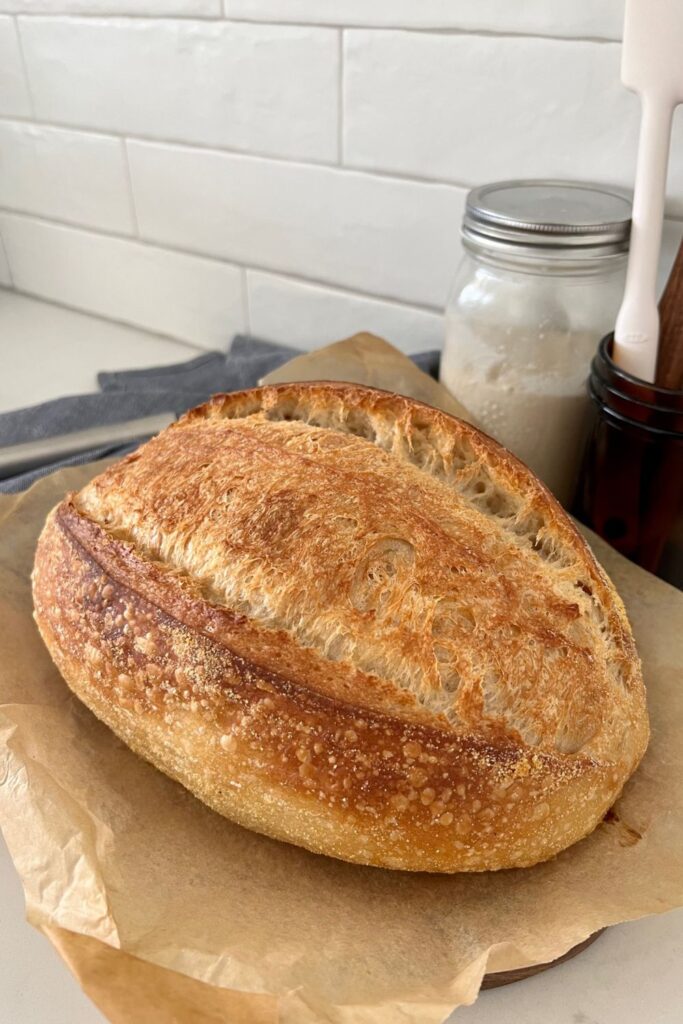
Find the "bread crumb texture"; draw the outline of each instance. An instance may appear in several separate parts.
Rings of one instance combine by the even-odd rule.
[[[411,400],[353,385],[288,384],[213,398],[67,499],[51,514],[39,544],[34,575],[35,617],[53,657],[71,688],[136,751],[188,787],[210,806],[241,824],[322,853],[379,866],[434,871],[478,870],[527,865],[546,859],[593,830],[643,755],[649,731],[639,661],[621,600],[566,515],[542,485],[509,453],[467,424]]]

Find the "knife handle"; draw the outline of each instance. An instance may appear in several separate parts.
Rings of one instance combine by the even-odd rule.
[[[0,447],[0,479],[27,472],[40,466],[67,458],[93,448],[105,445],[123,445],[139,438],[144,439],[152,436],[172,423],[176,418],[173,412],[164,412],[155,415],[113,424],[95,426],[82,430],[8,446]]]

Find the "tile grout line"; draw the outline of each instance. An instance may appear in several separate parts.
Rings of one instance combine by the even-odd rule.
[[[412,173],[378,167],[372,168],[353,162],[338,163],[327,161],[226,147],[215,144],[131,134],[114,130],[56,121],[49,121],[18,116],[0,116],[0,124],[36,127],[42,129],[81,134],[90,138],[119,139],[144,146],[173,148],[242,159],[288,165],[315,170],[321,169],[339,173],[348,172],[371,180],[395,182],[458,190],[466,193],[475,185],[471,182],[444,178],[434,178]],[[679,213],[665,213],[665,219],[683,223],[683,210]]]
[[[458,190],[466,193],[474,186],[472,182],[443,178],[432,178],[413,173],[377,167],[371,168],[358,163],[346,162],[342,165],[333,162],[225,147],[213,144],[137,135],[96,127],[90,127],[79,124],[28,118],[15,115],[0,115],[0,125],[13,125],[80,134],[89,138],[116,139],[144,146],[173,148],[241,159],[288,165],[314,170],[321,169],[341,173],[346,172],[372,180],[395,182]],[[680,213],[665,212],[665,220],[683,223],[683,209]],[[609,185],[615,182],[602,183]]]
[[[129,206],[134,235],[136,239],[140,239],[140,232],[139,223],[134,193],[127,143],[127,139],[123,138],[120,141],[122,149],[124,168]]]
[[[59,228],[78,233],[141,246],[173,255],[186,256],[238,270],[250,271],[265,274],[301,285],[328,290],[350,298],[379,302],[417,312],[443,317],[443,306],[422,302],[403,299],[386,293],[370,292],[354,288],[332,280],[312,277],[298,272],[248,261],[244,263],[228,258],[139,235],[135,237],[129,234],[40,214],[24,209],[15,209],[0,204],[0,215]],[[668,216],[664,220],[683,226],[683,218]]]
[[[4,123],[22,125],[29,125],[44,129],[76,133],[103,138],[126,139],[127,143],[133,143],[151,146],[177,148],[199,152],[206,152],[218,155],[276,163],[314,169],[325,169],[333,171],[345,170],[373,179],[402,181],[411,183],[469,190],[472,186],[468,184],[404,174],[400,172],[378,172],[358,166],[346,164],[343,169],[335,162],[298,156],[288,156],[220,146],[215,144],[137,135],[126,132],[87,126],[65,122],[35,120],[16,116],[8,117],[0,117],[0,125]]]
[[[88,21],[144,21],[217,22],[228,21],[233,23],[283,28],[300,27],[319,29],[347,29],[374,32],[402,32],[408,34],[454,35],[467,36],[473,35],[507,39],[527,38],[561,42],[583,42],[608,45],[621,44],[621,36],[557,35],[547,32],[530,30],[524,31],[504,31],[480,27],[468,28],[463,26],[435,25],[422,26],[395,24],[376,24],[351,21],[347,23],[318,21],[304,19],[280,21],[275,18],[252,18],[227,13],[229,0],[224,0],[222,13],[212,15],[197,13],[106,13],[95,11],[31,11],[3,12],[31,20],[76,19]]]
[[[20,26],[20,18],[15,14],[12,19],[14,24],[15,35],[22,68],[24,82],[29,102],[31,112],[30,123],[35,122],[36,114],[36,106],[27,65]]]
[[[183,255],[228,267],[238,270],[242,268],[291,280],[297,283],[329,290],[351,297],[382,302],[416,311],[439,316],[443,315],[443,308],[435,305],[402,299],[386,294],[363,291],[325,279],[315,278],[289,270],[285,270],[249,261],[242,263],[236,260],[214,255],[193,248],[184,248],[143,236],[135,238],[129,234],[84,225],[24,210],[18,210],[0,205],[0,216],[7,216],[44,224],[83,234],[106,238],[141,246],[174,255]]]
[[[4,256],[10,280],[9,285],[3,285],[1,286],[15,291],[15,287],[13,275],[8,253],[3,240],[1,230],[0,232],[0,251]]]
[[[370,167],[354,162],[337,163],[299,156],[291,156],[226,147],[215,144],[139,135],[108,129],[64,122],[0,115],[0,124],[27,126],[59,132],[69,132],[93,138],[125,140],[127,145],[132,143],[144,146],[174,148],[229,157],[288,165],[315,170],[320,169],[336,172],[347,172],[373,180],[395,182],[458,190],[468,192],[476,183],[455,179],[428,177],[423,175],[380,167]],[[665,219],[683,221],[683,211],[679,213],[665,213]]]
[[[391,33],[402,33],[410,35],[459,36],[474,36],[501,39],[534,39],[564,43],[587,43],[605,45],[621,45],[621,36],[554,35],[550,33],[527,31],[503,31],[492,29],[447,26],[435,27],[424,27],[405,25],[382,25],[378,24],[321,22],[307,21],[289,21],[281,22],[270,20],[260,20],[231,16],[231,21],[259,25],[273,25],[277,27],[294,26],[298,27],[339,29],[357,31]]]

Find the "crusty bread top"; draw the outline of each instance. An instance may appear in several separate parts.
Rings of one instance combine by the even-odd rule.
[[[516,742],[542,752],[622,763],[634,758],[633,746],[622,740],[644,714],[639,662],[621,601],[571,522],[545,488],[510,453],[468,425],[438,411],[394,395],[350,385],[323,383],[269,387],[214,398],[89,484],[74,500],[77,510],[199,590],[209,603],[230,609],[244,622],[235,639],[235,652],[289,677],[315,691],[459,734]]]

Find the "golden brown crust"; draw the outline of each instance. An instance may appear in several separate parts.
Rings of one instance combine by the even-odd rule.
[[[532,864],[552,855],[592,830],[642,756],[647,736],[643,689],[631,634],[620,600],[563,511],[517,460],[471,427],[416,402],[350,385],[282,385],[214,398],[53,510],[38,545],[34,578],[35,617],[54,659],[73,691],[138,752],[223,814],[258,831],[348,860],[412,870],[477,870]]]

